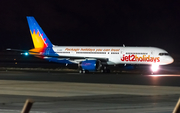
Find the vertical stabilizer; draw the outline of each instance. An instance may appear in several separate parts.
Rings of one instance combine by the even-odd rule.
[[[42,29],[37,22],[34,17],[30,16],[27,16],[27,19],[30,31],[34,45],[34,48],[43,48],[50,47],[54,46],[52,44]]]

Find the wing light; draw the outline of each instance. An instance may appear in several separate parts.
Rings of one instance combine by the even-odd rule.
[[[23,54],[26,56],[28,56],[30,54],[27,52]]]

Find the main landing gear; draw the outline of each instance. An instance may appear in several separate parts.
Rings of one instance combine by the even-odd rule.
[[[109,69],[105,66],[103,66],[100,70],[101,73],[110,73],[110,69]],[[80,68],[79,73],[83,74],[90,73],[88,72],[90,71],[81,69]]]
[[[110,73],[110,68],[109,70],[106,66],[102,66],[100,70],[101,73]]]
[[[90,72],[88,70],[84,70],[80,69],[79,72],[79,73],[83,74],[88,73]]]

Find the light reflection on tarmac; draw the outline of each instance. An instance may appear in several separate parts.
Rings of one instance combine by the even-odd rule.
[[[147,76],[158,77],[180,77],[180,75],[172,74],[158,74],[156,75],[149,75]]]

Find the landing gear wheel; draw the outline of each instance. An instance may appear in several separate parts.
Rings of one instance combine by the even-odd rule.
[[[79,70],[79,73],[84,74],[89,73],[89,71],[87,70]]]
[[[105,73],[105,70],[103,69],[100,70],[101,73]]]
[[[103,73],[110,73],[110,69],[106,69],[108,68],[104,69],[101,69],[100,72]]]
[[[85,74],[86,72],[86,70],[83,70],[82,73]]]
[[[79,70],[79,73],[82,73],[82,70]]]

